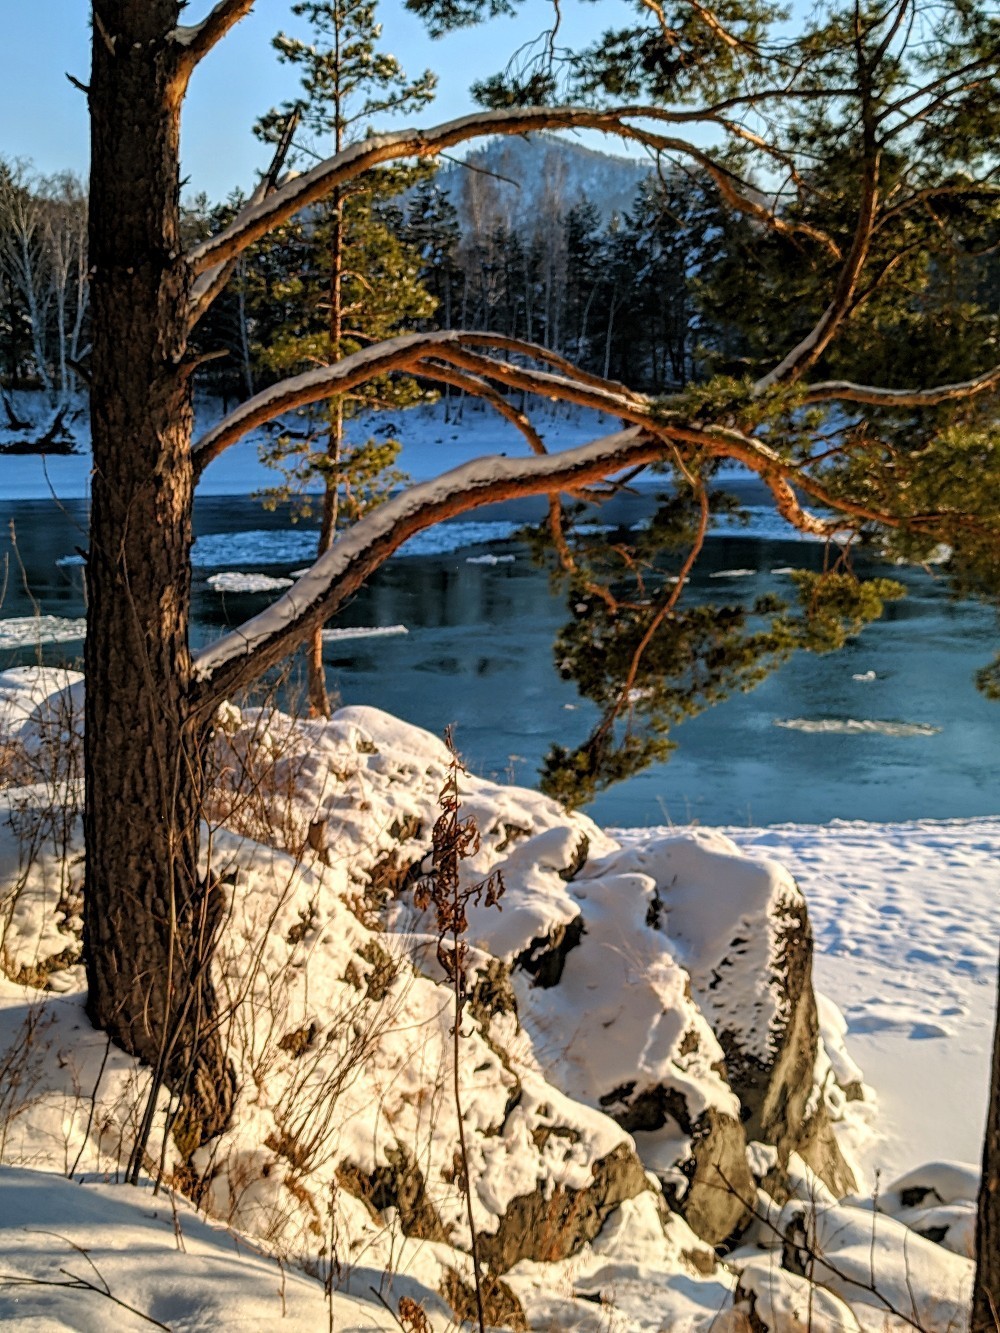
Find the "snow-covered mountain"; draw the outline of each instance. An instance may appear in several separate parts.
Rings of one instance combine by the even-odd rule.
[[[437,177],[466,224],[474,223],[476,210],[487,209],[508,226],[523,226],[528,219],[539,221],[584,202],[593,204],[604,223],[630,208],[640,181],[650,174],[647,161],[617,156],[589,148],[570,139],[546,134],[538,134],[516,138],[502,137],[488,141],[468,154],[464,163],[446,166]]]

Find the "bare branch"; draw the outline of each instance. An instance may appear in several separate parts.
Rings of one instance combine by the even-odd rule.
[[[473,461],[392,498],[365,515],[335,543],[290,590],[265,611],[194,655],[195,703],[207,714],[240,684],[283,658],[301,639],[328,619],[408,538],[438,522],[487,504],[524,496],[572,490],[636,464],[652,462],[663,455],[667,446],[643,430],[632,428],[556,455],[519,459],[488,457]]]
[[[810,385],[805,391],[804,402],[841,401],[891,408],[930,407],[950,402],[962,401],[1000,387],[1000,364],[971,379],[926,389],[887,389],[845,381],[825,381]]]
[[[517,409],[482,379],[470,374],[465,374],[455,368],[429,360],[422,360],[415,365],[415,372],[464,391],[490,404],[498,414],[511,423],[524,437],[533,454],[542,455],[547,453],[544,443],[527,414]]]
[[[418,360],[427,357],[446,358],[476,376],[484,371],[489,378],[502,382],[517,372],[514,366],[469,352],[462,353],[462,347],[489,347],[514,353],[552,365],[563,373],[552,380],[539,379],[537,391],[549,396],[563,396],[556,389],[567,382],[594,393],[589,397],[578,397],[576,401],[618,415],[627,403],[643,403],[647,400],[620,385],[576,369],[568,360],[532,343],[491,333],[449,330],[436,332],[403,334],[358,351],[329,366],[316,368],[285,380],[248,399],[202,437],[192,449],[196,475],[225,450],[252,430],[291,410],[344,393],[382,374],[414,369]]]
[[[707,536],[710,517],[709,496],[702,477],[693,478],[685,467],[686,476],[693,481],[699,504],[699,520],[694,539],[678,575],[661,598],[659,605],[649,618],[646,628],[632,656],[627,673],[614,698],[590,736],[587,745],[593,745],[609,735],[617,718],[629,702],[644,655],[661,626],[674,612],[695,564],[700,556]]]
[[[224,289],[236,268],[239,260],[238,254],[227,260],[221,261],[198,276],[192,284],[189,300],[189,332],[194,327]],[[301,114],[296,109],[286,119],[270,165],[248,202],[251,206],[267,198],[275,189],[289,151]]]
[[[676,124],[719,123],[718,112],[713,108],[698,110],[668,110],[658,107],[636,105],[602,109],[578,106],[510,108],[474,113],[426,130],[410,129],[372,136],[352,145],[275,191],[267,200],[248,207],[226,230],[194,247],[187,259],[196,275],[237,254],[298,211],[328,194],[331,190],[384,163],[411,157],[429,158],[466,141],[489,134],[513,135],[550,129],[592,129],[640,142],[649,142],[651,133],[633,121]],[[690,156],[702,165],[719,169],[705,152],[684,140],[661,138],[660,148]]]
[[[255,0],[220,0],[203,21],[196,25],[177,27],[170,36],[179,51],[179,75],[185,84],[196,66],[220,40],[249,13]]]
[[[888,208],[882,210],[875,228],[876,233],[904,214],[915,207],[927,204],[935,199],[953,197],[964,199],[972,195],[981,195],[988,199],[1000,196],[1000,184],[993,182],[987,176],[977,180],[964,180],[956,183],[923,188]],[[989,174],[996,176],[995,170]]]
[[[749,188],[735,173],[715,162],[710,155],[678,139],[636,130],[629,136],[656,152],[682,152],[691,158],[710,176],[723,199],[731,208],[754,218],[779,234],[788,238],[803,236],[820,244],[838,261],[842,259],[842,252],[829,234],[805,222],[787,222],[774,211],[748,193]],[[777,159],[784,160],[784,155],[770,150],[758,136],[753,136],[753,144]]]
[[[755,382],[754,391],[758,395],[780,383],[794,382],[815,365],[851,309],[858,281],[867,259],[877,211],[879,163],[877,153],[872,153],[865,165],[862,199],[851,249],[840,273],[832,299],[813,328],[773,369]]]

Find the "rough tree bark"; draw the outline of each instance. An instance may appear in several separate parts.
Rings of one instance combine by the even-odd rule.
[[[216,923],[211,890],[198,876],[198,831],[205,722],[188,702],[191,668],[188,641],[193,474],[191,461],[192,405],[185,355],[189,278],[179,238],[179,100],[177,58],[163,38],[178,22],[177,0],[106,0],[96,6],[90,95],[92,134],[90,262],[94,323],[91,406],[94,464],[92,489],[85,716],[86,836],[85,948],[91,1017],[126,1050],[141,1057],[185,1096],[191,1132],[200,1142],[222,1127],[230,1111],[233,1086],[218,1033],[212,1030],[217,1008],[207,964]]]

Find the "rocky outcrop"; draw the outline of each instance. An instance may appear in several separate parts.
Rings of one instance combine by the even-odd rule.
[[[775,1146],[778,1166],[769,1183],[776,1190],[792,1153],[798,1153],[836,1195],[851,1190],[855,1182],[833,1134],[823,1087],[817,1083],[817,1068],[824,1079],[834,1079],[833,1069],[823,1058],[812,978],[813,941],[805,901],[790,875],[777,863],[747,859],[723,834],[696,829],[682,836],[654,839],[624,849],[585,871],[594,875],[627,870],[648,874],[655,884],[653,917],[674,955],[690,974],[693,995],[723,1049],[727,1079],[740,1104],[740,1117],[748,1139]]]
[[[697,1236],[715,1246],[738,1234],[747,1225],[755,1195],[755,1185],[747,1164],[747,1138],[738,1120],[714,1107],[708,1107],[692,1122],[682,1091],[661,1084],[625,1098],[620,1108],[606,1098],[601,1098],[616,1121],[635,1136],[640,1149],[650,1149],[656,1133],[673,1126],[687,1138],[686,1148],[678,1154],[675,1166],[660,1178],[667,1203],[682,1216]],[[678,1171],[684,1183],[677,1182]]]
[[[500,1219],[496,1233],[480,1237],[481,1255],[494,1273],[504,1273],[523,1259],[553,1263],[576,1253],[599,1233],[609,1215],[626,1200],[633,1198],[650,1187],[643,1167],[632,1148],[622,1144],[591,1165],[592,1182],[582,1190],[558,1185],[549,1192],[543,1187],[514,1199]]]

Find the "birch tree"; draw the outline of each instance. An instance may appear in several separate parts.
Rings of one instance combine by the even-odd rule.
[[[178,225],[180,111],[191,75],[250,9],[252,0],[219,0],[200,21],[182,25],[179,0],[93,0],[90,268],[93,334],[91,410],[94,451],[86,654],[85,944],[91,1017],[121,1045],[146,1061],[182,1102],[177,1141],[191,1151],[227,1123],[235,1092],[211,976],[214,943],[230,889],[199,868],[199,820],[207,747],[218,705],[309,638],[408,537],[444,519],[499,500],[546,493],[558,529],[560,497],[651,466],[669,467],[694,498],[699,518],[675,584],[628,610],[640,628],[632,661],[639,659],[673,617],[707,523],[707,483],[718,459],[736,459],[760,478],[787,523],[831,542],[876,526],[916,554],[948,539],[967,578],[986,581],[997,537],[993,429],[970,407],[996,397],[1000,368],[986,363],[964,381],[887,385],[825,376],[825,357],[907,241],[904,221],[932,204],[938,217],[957,202],[995,209],[987,113],[996,117],[997,23],[967,5],[954,8],[948,33],[913,0],[832,14],[799,39],[767,39],[768,12],[753,5],[638,5],[636,22],[572,64],[578,101],[564,100],[554,60],[484,89],[494,105],[451,121],[372,134],[277,188],[263,187],[229,227],[184,251]],[[198,441],[192,441],[190,336],[247,248],[283,222],[380,165],[431,158],[484,135],[576,128],[624,137],[709,173],[728,204],[815,255],[826,296],[813,324],[752,381],[659,400],[587,373],[543,348],[491,333],[454,329],[397,336],[296,376],[250,398]],[[360,519],[270,608],[197,653],[189,645],[191,517],[195,485],[209,463],[248,432],[287,411],[336,396],[386,374],[414,374],[476,392],[523,431],[533,456],[480,459],[402,492]],[[968,406],[968,419],[941,426],[906,464],[906,487],[892,485],[900,456],[868,444],[869,469],[858,465],[857,435],[818,450],[803,443],[804,408],[848,403],[850,413],[920,413]],[[851,184],[825,226],[792,206],[808,188],[794,130],[804,105],[839,121],[853,166]],[[551,454],[529,420],[508,403],[511,389],[582,404],[619,419],[620,429],[582,446]],[[767,205],[696,126],[764,157],[788,184]],[[412,0],[434,27],[486,17],[479,0]],[[959,455],[977,485],[938,500],[933,476]],[[611,704],[613,727],[635,701],[628,670]],[[981,1290],[996,1300],[998,1258],[981,1253]]]
[[[24,309],[30,330],[34,369],[38,380],[56,410],[64,410],[77,386],[76,366],[85,352],[84,339],[88,305],[87,246],[87,199],[83,185],[71,172],[45,178],[34,178],[21,166],[0,171],[0,262],[10,288]]]
[[[51,294],[49,255],[46,248],[43,203],[24,167],[18,164],[0,174],[0,213],[3,223],[0,233],[0,258],[12,289],[16,292],[26,312],[31,339],[34,370],[42,390],[51,396],[55,388],[48,355],[46,334]]]

